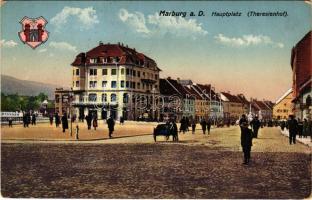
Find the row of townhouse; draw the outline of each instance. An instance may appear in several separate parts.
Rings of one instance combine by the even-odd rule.
[[[231,95],[228,93],[222,93],[218,94],[212,86],[207,84],[198,84],[194,83],[190,80],[176,80],[169,78],[160,79],[159,74],[161,71],[154,60],[142,53],[138,52],[134,49],[122,44],[103,44],[101,41],[98,46],[84,53],[84,52],[78,54],[72,64],[72,84],[71,89],[67,90],[59,89],[55,90],[55,102],[56,111],[60,114],[66,112],[76,116],[82,118],[89,114],[96,116],[100,119],[105,119],[111,116],[116,119],[122,117],[127,120],[136,120],[144,118],[151,120],[158,120],[162,121],[171,118],[175,118],[179,120],[183,117],[187,117],[199,121],[203,119],[212,119],[217,120],[225,118],[238,119],[241,114],[248,113],[249,103],[243,95]]]

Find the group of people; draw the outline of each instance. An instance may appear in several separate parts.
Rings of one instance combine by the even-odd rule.
[[[24,128],[29,127],[30,122],[32,125],[36,125],[36,114],[34,113],[30,114],[30,112],[27,112],[23,114],[22,121],[23,119],[23,124]],[[11,124],[9,120],[9,126],[12,127],[12,122]]]
[[[289,141],[290,145],[292,144],[296,144],[296,136],[299,135],[299,138],[307,138],[309,135],[311,138],[311,142],[312,140],[312,121],[305,118],[303,121],[299,119],[297,121],[293,115],[290,115],[288,121],[283,121],[281,124],[281,129],[284,130],[285,128],[288,129],[289,133]]]
[[[194,134],[196,129],[197,121],[194,119],[193,119],[190,121],[188,117],[182,117],[182,119],[180,121],[180,132],[184,132],[183,133],[190,131],[189,130],[190,125],[192,129],[192,134]],[[209,119],[203,119],[200,121],[200,125],[202,129],[204,135],[205,135],[207,130],[209,135],[210,132],[211,126],[211,120]]]

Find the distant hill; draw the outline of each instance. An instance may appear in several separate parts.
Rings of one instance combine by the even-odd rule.
[[[1,75],[1,92],[5,94],[14,94],[16,93],[20,95],[30,96],[34,96],[40,94],[38,93],[42,92],[48,95],[49,99],[54,99],[54,94],[55,88],[60,87],[62,86],[60,86],[49,84],[38,82],[25,80],[21,80],[10,76],[5,75]]]

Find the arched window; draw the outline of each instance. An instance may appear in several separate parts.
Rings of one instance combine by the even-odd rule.
[[[129,99],[129,95],[126,93],[124,93],[123,96],[123,103],[128,103]]]
[[[102,96],[102,102],[107,102],[107,94],[103,93]]]
[[[116,102],[117,99],[115,98],[117,97],[116,94],[112,93],[114,94],[111,94],[111,102]]]
[[[89,101],[92,102],[96,102],[97,100],[97,95],[94,93],[90,93],[89,96]]]

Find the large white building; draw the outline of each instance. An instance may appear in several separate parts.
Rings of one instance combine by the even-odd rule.
[[[159,112],[156,108],[156,97],[159,93],[159,68],[154,60],[139,52],[122,44],[104,44],[100,42],[98,46],[85,53],[78,54],[72,64],[72,80],[73,100],[72,104],[74,114],[81,118],[91,112],[93,115],[97,115],[98,119],[105,119],[111,116],[118,120],[122,115],[124,119],[134,120],[140,117],[147,117],[151,119],[155,119],[159,117]]]

